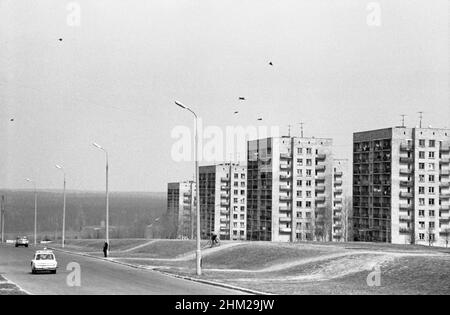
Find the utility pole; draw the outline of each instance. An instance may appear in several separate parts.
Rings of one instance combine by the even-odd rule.
[[[4,235],[5,217],[5,212],[6,202],[5,197],[6,196],[2,195],[1,200],[0,214],[1,228],[1,243],[4,243]]]
[[[419,111],[418,114],[419,112],[419,128],[422,128],[423,111]]]
[[[402,127],[405,127],[405,117],[408,115],[403,114],[399,115],[402,117]]]

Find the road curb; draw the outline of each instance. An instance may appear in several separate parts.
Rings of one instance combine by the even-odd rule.
[[[4,282],[0,282],[1,283],[5,283],[13,285],[20,291],[26,295],[35,295],[30,292],[24,289],[16,283],[10,280],[3,274],[2,273],[2,277],[6,280]]]
[[[213,281],[209,280],[200,279],[192,277],[179,275],[157,269],[163,266],[157,266],[153,268],[148,266],[139,265],[127,263],[106,258],[102,257],[94,256],[86,253],[69,251],[64,249],[48,247],[48,248],[56,251],[63,252],[69,254],[92,258],[133,268],[142,270],[158,272],[158,273],[175,278],[181,279],[194,282],[201,283],[233,290],[240,291],[246,293],[257,295],[271,295],[270,293],[262,292],[254,290],[231,285]]]
[[[190,281],[221,287],[240,291],[256,295],[273,295],[269,293],[268,293],[240,287],[222,283],[209,280],[206,280],[192,277],[179,275],[159,270],[155,269],[151,269],[165,275],[172,277]]]

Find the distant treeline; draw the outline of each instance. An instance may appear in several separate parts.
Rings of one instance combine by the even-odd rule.
[[[156,218],[160,218],[159,222],[163,225],[167,222],[165,217],[166,209],[166,193],[117,192],[111,192],[110,197],[110,225],[118,228],[124,234],[117,237],[145,237],[145,232],[147,225],[151,224]],[[67,192],[66,215],[66,231],[72,235],[76,235],[88,226],[99,226],[105,219],[105,194],[100,192]],[[31,234],[34,229],[34,192],[21,190],[0,190],[0,199],[3,194],[6,198],[5,233]],[[38,231],[57,232],[61,230],[63,201],[63,195],[61,191],[38,191]],[[166,230],[162,225],[161,230]]]

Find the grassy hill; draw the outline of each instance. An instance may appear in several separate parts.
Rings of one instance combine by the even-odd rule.
[[[110,225],[120,227],[124,237],[144,237],[145,227],[159,217],[163,217],[166,211],[166,193],[140,192],[111,192],[110,197]],[[105,218],[105,192],[89,192],[71,191],[67,193],[66,218],[66,229],[69,235],[76,235],[86,226],[98,226]],[[0,190],[0,195],[6,195],[6,223],[5,230],[8,235],[15,234],[25,234],[30,235],[34,229],[34,192],[27,190]],[[63,196],[61,191],[38,191],[38,230],[42,233],[55,233],[60,231],[62,219]]]

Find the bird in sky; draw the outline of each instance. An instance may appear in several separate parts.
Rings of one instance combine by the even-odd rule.
[[[12,118],[11,117],[10,122],[14,122],[14,118]]]
[[[256,120],[261,121],[263,120],[263,118],[259,118]]]
[[[59,37],[59,41],[62,41],[64,39],[60,38]]]
[[[245,97],[239,97],[239,100],[245,100]]]
[[[273,66],[273,63],[271,62],[268,63],[270,64],[268,65]]]
[[[235,111],[234,114],[238,114],[239,112],[240,111]]]

